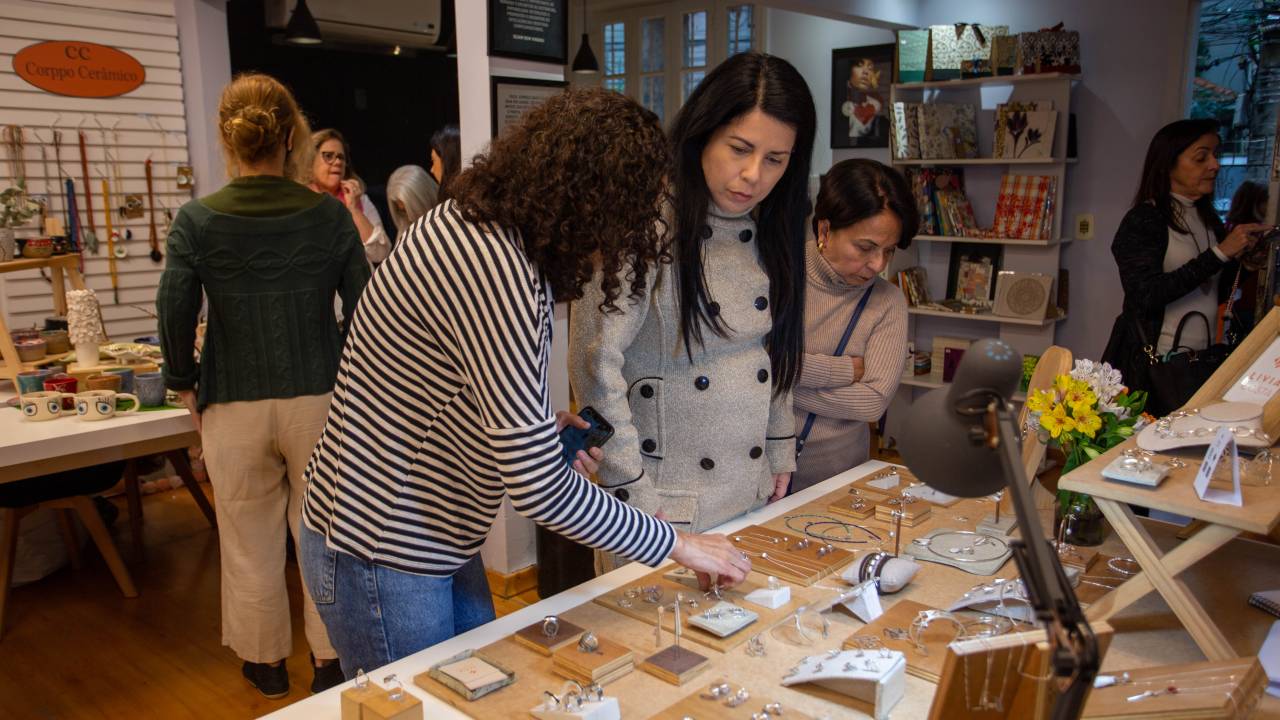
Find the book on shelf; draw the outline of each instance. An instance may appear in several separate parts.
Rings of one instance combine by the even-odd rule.
[[[947,287],[947,298],[975,307],[990,306],[993,296],[997,274],[1000,270],[1003,257],[1003,247],[997,244],[958,242],[952,244]]]
[[[937,192],[951,190],[963,193],[964,183],[962,170],[957,168],[908,167],[906,171],[906,177],[911,187],[918,211],[920,215],[919,235],[937,235],[941,233],[935,196]]]
[[[972,207],[966,195],[960,190],[941,190],[936,193],[936,201],[938,208],[938,217],[942,235],[959,237],[972,236],[978,228]]]
[[[895,57],[896,82],[903,83],[920,82],[926,79],[927,62],[930,42],[930,32],[926,28],[916,30],[897,30],[897,45]],[[1013,46],[1014,56],[1011,60],[1016,60],[1016,41]]]
[[[1249,605],[1258,608],[1275,616],[1280,618],[1280,590],[1272,590],[1270,591],[1260,591],[1252,593],[1249,598]]]
[[[1028,101],[1013,101],[997,105],[994,115],[995,123],[992,158],[1013,159],[1018,157],[1017,150],[1026,146],[1027,124],[1026,114],[1032,112],[1054,111],[1053,102],[1048,100],[1032,100]],[[1050,137],[1045,147],[1052,148],[1052,138]],[[1011,126],[1010,119],[1017,119]],[[1045,141],[1040,140],[1041,145]]]
[[[966,159],[978,157],[978,140],[976,120],[977,108],[972,104],[924,103],[919,106],[919,128],[921,155],[922,159]]]
[[[1048,240],[1052,232],[1054,207],[1056,192],[1056,176],[1005,175],[1002,179],[1000,193],[998,197],[992,233],[993,237],[1029,240]]]
[[[903,291],[909,305],[915,307],[931,304],[927,281],[927,274],[924,268],[919,266],[913,266],[900,271],[898,275],[898,284]]]
[[[902,102],[894,102],[892,109],[893,131],[893,155],[895,159],[921,159],[919,127],[919,111],[920,103]]]

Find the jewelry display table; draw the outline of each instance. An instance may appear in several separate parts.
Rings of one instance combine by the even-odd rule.
[[[1122,542],[1143,569],[1106,598],[1088,610],[1090,620],[1106,620],[1154,590],[1161,595],[1209,660],[1227,660],[1239,655],[1179,575],[1244,532],[1269,534],[1280,520],[1280,493],[1275,486],[1242,486],[1243,503],[1241,507],[1202,501],[1193,486],[1204,448],[1193,448],[1179,453],[1187,467],[1174,468],[1159,487],[1150,488],[1104,479],[1100,471],[1127,449],[1137,446],[1133,438],[1061,478],[1059,488],[1091,495]],[[1204,521],[1206,525],[1171,551],[1163,553],[1130,508],[1131,504]],[[1271,564],[1271,578],[1280,564]],[[1242,608],[1248,595],[1240,600]]]
[[[392,672],[405,683],[405,691],[421,699],[427,718],[525,717],[543,690],[557,691],[564,681],[551,671],[552,660],[511,639],[516,632],[552,615],[634,649],[640,658],[656,651],[654,626],[594,602],[595,598],[635,586],[654,569],[631,564],[381,668],[365,670],[376,683]],[[762,624],[742,632],[763,634],[767,656],[750,656],[745,645],[722,652],[697,643],[686,633],[687,646],[709,658],[709,668],[681,687],[669,684],[639,669],[605,686],[608,695],[619,697],[623,718],[650,718],[722,678],[782,705],[787,711],[817,717],[869,717],[870,707],[800,686],[782,687],[782,675],[804,658],[836,650],[865,624],[841,608],[825,614],[830,624],[829,634],[809,647],[791,644],[778,636],[790,626],[785,621],[772,631]],[[1164,619],[1168,611],[1154,594],[1135,603],[1112,624],[1117,629],[1103,664],[1104,671],[1200,661],[1199,650],[1182,628]],[[470,650],[489,652],[516,673],[515,684],[472,703],[459,696],[435,696],[410,681],[434,665]],[[848,497],[848,484],[888,465],[870,462],[713,529],[729,535],[754,524],[794,534],[795,515],[829,514],[827,509],[837,498]],[[901,593],[881,596],[886,611],[903,599],[942,609],[975,585],[992,580],[937,563],[922,563],[918,575]],[[1213,608],[1220,613],[1259,560],[1257,543],[1235,540],[1209,561],[1187,571],[1188,585],[1216,588],[1224,599]],[[902,531],[901,546],[940,528],[972,529],[994,508],[990,500],[964,500],[947,507],[935,506],[930,521]],[[340,719],[340,694],[350,683],[304,699],[268,716],[274,720]],[[894,718],[928,718],[938,685],[908,673],[905,695],[891,713]],[[1254,610],[1238,624],[1245,637],[1233,638],[1256,653],[1270,616]],[[807,599],[825,593],[829,599],[848,587],[834,575],[798,592]],[[1160,522],[1143,525],[1161,548],[1176,542],[1177,527]],[[1280,699],[1265,697],[1258,717],[1280,718]],[[855,563],[868,551],[880,550],[881,542],[840,545],[857,553]],[[870,517],[857,521],[887,539],[889,527]],[[1015,563],[1007,561],[993,577],[1016,578]],[[1124,553],[1120,544],[1113,539],[1098,549],[1104,553]],[[992,684],[1002,679],[998,668]]]

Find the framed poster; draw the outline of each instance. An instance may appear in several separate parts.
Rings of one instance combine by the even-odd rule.
[[[568,60],[568,27],[567,0],[488,0],[488,55],[521,59],[564,65]]]
[[[893,72],[895,43],[832,50],[831,148],[889,148],[890,122],[888,97]]]
[[[492,137],[499,137],[507,127],[519,121],[524,114],[547,99],[564,91],[568,84],[564,81],[538,80],[521,78],[492,76],[491,81],[491,109]]]

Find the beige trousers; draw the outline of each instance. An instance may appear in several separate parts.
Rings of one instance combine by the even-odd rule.
[[[297,548],[301,511],[306,488],[304,471],[325,424],[331,394],[208,405],[202,417],[204,461],[214,490],[221,556],[222,642],[246,662],[273,663],[292,654],[291,618],[285,572],[286,558],[286,532],[291,533]],[[304,625],[308,643],[317,660],[337,658],[306,585],[302,582]]]

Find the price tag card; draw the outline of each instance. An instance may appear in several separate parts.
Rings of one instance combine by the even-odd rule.
[[[1227,427],[1220,427],[1211,445],[1210,445],[1194,482],[1194,486],[1200,499],[1215,503],[1242,506],[1242,495],[1240,482],[1238,450],[1233,433]],[[1229,448],[1230,452],[1232,487],[1231,491],[1209,487],[1215,470]]]

